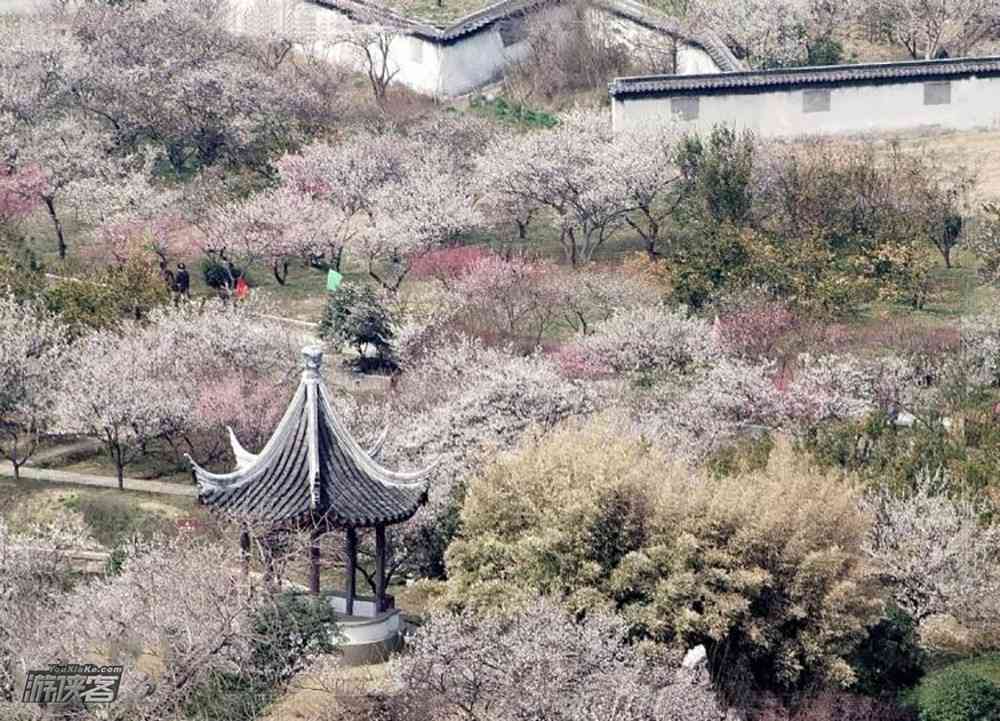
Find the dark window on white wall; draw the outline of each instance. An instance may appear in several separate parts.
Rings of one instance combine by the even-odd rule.
[[[527,37],[527,28],[523,17],[510,17],[498,23],[499,31],[502,43],[506,47],[517,43],[523,40]]]
[[[810,113],[829,112],[831,109],[831,92],[828,90],[807,90],[803,92],[803,113]]]
[[[951,103],[951,83],[948,81],[924,82],[924,105],[946,105]]]
[[[671,99],[671,111],[673,116],[677,119],[683,121],[696,120],[699,116],[699,109],[700,105],[698,97],[677,97]]]

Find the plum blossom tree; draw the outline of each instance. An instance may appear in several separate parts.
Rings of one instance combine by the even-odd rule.
[[[348,250],[361,259],[371,277],[387,290],[397,291],[411,269],[413,260],[463,232],[469,231],[480,223],[480,218],[463,188],[463,179],[451,171],[449,164],[439,151],[432,151],[411,159],[401,180],[383,185],[373,194],[370,224],[347,244]]]
[[[548,600],[541,599],[533,609],[517,611],[505,617],[481,617],[471,614],[440,614],[413,636],[410,651],[394,664],[393,676],[400,688],[402,708],[431,710],[446,717],[500,721],[528,718],[582,721],[613,718],[627,721],[712,721],[725,715],[709,685],[685,670],[659,668],[627,644],[625,622],[611,615],[596,614],[579,623]]]
[[[550,275],[547,279],[557,299],[560,315],[564,324],[581,335],[589,335],[598,324],[609,320],[617,313],[642,307],[656,306],[663,300],[661,291],[643,278],[610,271],[584,268],[571,272]]]
[[[393,134],[379,135],[359,133],[335,145],[316,143],[306,146],[296,155],[287,155],[277,163],[285,186],[321,202],[329,203],[337,215],[337,232],[331,232],[326,241],[327,260],[339,269],[344,248],[352,243],[360,242],[375,216],[378,191],[394,184],[404,182],[409,166],[409,159],[421,151],[417,145]]]
[[[60,32],[48,18],[26,17],[14,22],[4,22],[0,28],[0,47],[4,48],[0,56],[0,114],[8,117],[12,130],[20,130],[48,122],[62,111],[66,98],[66,88],[63,79],[67,67],[72,65],[77,57],[72,39]]]
[[[61,387],[63,361],[66,353],[66,335],[64,327],[53,317],[40,308],[28,303],[18,303],[10,294],[0,296],[0,439],[0,452],[12,463],[15,479],[19,477],[20,468],[37,449],[41,433],[50,423]]]
[[[129,547],[121,573],[78,586],[51,609],[40,625],[19,629],[16,659],[19,668],[33,668],[49,659],[87,658],[102,652],[109,663],[131,664],[142,654],[157,662],[123,675],[116,705],[120,718],[167,718],[173,716],[198,686],[214,673],[239,670],[250,660],[254,614],[267,605],[267,594],[251,588],[241,575],[236,551],[227,545],[181,540],[171,544]],[[66,625],[64,634],[46,633],[46,624],[59,620]]]
[[[282,285],[286,283],[290,263],[296,259],[305,261],[323,255],[331,239],[341,236],[340,227],[348,221],[331,205],[314,199],[287,186],[282,186],[218,208],[212,214],[204,228],[203,250],[211,256],[251,266],[260,261],[269,266],[276,280]]]
[[[20,670],[18,663],[19,634],[26,629],[36,628],[44,616],[58,605],[69,585],[72,570],[65,557],[58,552],[62,548],[84,546],[81,529],[71,524],[42,529],[35,527],[15,532],[4,519],[0,519],[0,616],[5,620],[0,626],[0,713],[6,712],[15,701],[17,675]]]
[[[642,435],[679,458],[696,463],[737,440],[759,432],[780,428],[787,418],[787,400],[774,383],[775,370],[773,362],[756,363],[723,357],[711,366],[697,371],[689,383],[659,385],[649,394],[639,399],[635,425]]]
[[[429,502],[398,535],[400,544],[411,554],[406,565],[422,569],[427,575],[439,575],[443,569],[442,556],[449,530],[448,515],[454,512],[455,493],[494,453],[512,448],[531,429],[541,433],[570,417],[588,415],[595,409],[596,393],[585,385],[561,377],[554,363],[538,355],[520,356],[504,350],[487,348],[480,340],[459,336],[433,343],[403,377],[388,410],[404,419],[398,431],[389,439],[383,452],[388,459],[415,466],[424,458],[438,459],[430,481]]]
[[[455,283],[472,271],[480,262],[491,255],[488,249],[478,246],[458,246],[445,248],[429,252],[414,261],[411,271],[417,277],[423,279],[432,279],[438,282],[444,291],[450,291],[454,289]]]
[[[454,294],[462,315],[468,317],[476,328],[490,335],[497,334],[497,340],[509,342],[525,341],[531,350],[539,345],[543,336],[560,319],[555,288],[547,279],[556,269],[551,264],[530,261],[524,258],[504,259],[494,254],[478,261],[456,284]]]
[[[159,377],[172,388],[182,410],[163,431],[165,440],[178,449],[182,447],[204,459],[218,458],[228,446],[225,428],[232,428],[249,449],[258,449],[275,425],[288,394],[288,374],[296,368],[297,354],[294,340],[286,327],[259,316],[268,314],[268,306],[249,300],[236,306],[213,303],[201,308],[184,305],[174,308],[164,308],[152,314],[138,341],[157,362]]]
[[[675,162],[675,148],[678,138],[673,129],[661,129],[634,130],[620,134],[606,149],[602,163],[606,170],[605,182],[612,186],[611,197],[617,196],[625,213],[624,220],[641,238],[651,259],[670,251],[662,247],[669,221],[680,200],[679,185],[682,176]]]
[[[12,154],[11,165],[15,172],[36,173],[40,170],[44,175],[45,183],[33,183],[31,187],[37,192],[36,200],[45,206],[54,228],[60,257],[65,258],[68,248],[60,208],[65,203],[72,203],[74,184],[96,177],[99,183],[120,168],[120,163],[109,158],[113,139],[79,118],[67,118],[31,128],[23,134]]]
[[[44,173],[36,166],[31,166],[16,170],[9,168],[0,171],[0,225],[8,225],[24,218],[39,204],[41,196],[46,186],[46,179]]]
[[[485,151],[480,164],[481,181],[505,206],[518,208],[521,214],[544,209],[557,226],[566,258],[574,265],[587,262],[623,222],[622,198],[608,178],[612,175],[602,162],[612,143],[610,123],[602,113],[574,111],[562,118],[557,126],[549,131],[501,137]]]
[[[808,29],[811,3],[807,0],[694,0],[688,14],[691,21],[720,33],[737,56],[744,59],[754,68],[778,67],[803,63],[807,55]]]
[[[904,359],[894,356],[868,361],[849,355],[835,355],[815,356],[803,354],[798,358],[799,368],[788,389],[788,410],[792,417],[808,423],[819,423],[824,421],[855,419],[875,410],[880,410],[893,414],[913,407],[919,386],[917,370]]]
[[[995,313],[986,313],[963,318],[961,324],[961,363],[969,383],[978,386],[995,387],[1000,386],[1000,317]]]
[[[102,443],[115,465],[119,490],[124,490],[124,471],[127,466],[141,456],[148,443],[180,424],[186,411],[184,404],[173,383],[158,373],[158,366],[166,359],[150,353],[142,333],[127,325],[124,336],[109,330],[99,331],[78,341],[73,347],[68,366],[63,379],[67,392],[61,394],[56,413],[56,426],[63,431],[93,437]]]
[[[86,393],[61,393],[56,411],[56,425],[66,431],[100,439],[115,464],[120,488],[123,484],[124,469],[144,452],[151,441],[186,442],[190,450],[197,439],[213,434],[217,445],[223,432],[220,421],[239,427],[241,419],[252,431],[266,416],[246,420],[237,400],[224,401],[226,392],[238,392],[254,398],[267,386],[278,390],[279,378],[295,366],[293,344],[287,331],[274,322],[256,317],[262,309],[249,302],[236,308],[217,302],[204,307],[165,308],[151,313],[145,325],[135,322],[124,323],[118,331],[98,331],[74,344],[64,379],[65,388],[87,389]],[[221,396],[216,406],[206,399],[218,388]]]
[[[685,373],[700,365],[708,364],[722,353],[711,335],[709,323],[698,319],[689,319],[677,312],[657,307],[639,307],[622,311],[596,327],[593,334],[581,339],[571,347],[576,362],[591,367],[594,374],[616,374]]]
[[[974,498],[950,497],[947,491],[950,484],[945,471],[924,470],[913,489],[901,497],[884,486],[874,490],[865,498],[865,507],[874,520],[865,548],[877,565],[879,572],[893,594],[895,602],[919,623],[937,615],[951,617],[972,634],[986,640],[1000,638],[1000,528],[987,520],[988,504]]]
[[[890,40],[906,50],[915,59],[930,59],[942,56],[967,54],[972,46],[991,35],[1000,16],[1000,4],[995,0],[877,0],[859,7],[864,17],[877,21],[880,27],[885,28]]]
[[[263,170],[274,152],[300,140],[307,127],[323,116],[329,106],[282,61],[273,70],[260,62],[261,54],[250,49],[257,39],[232,35],[226,18],[231,8],[225,0],[155,1],[139,3],[87,3],[75,14],[72,29],[84,61],[74,66],[67,78],[74,104],[113,132],[119,144],[128,149],[150,142],[160,147],[176,173],[185,174],[194,166],[206,166],[222,161]]]

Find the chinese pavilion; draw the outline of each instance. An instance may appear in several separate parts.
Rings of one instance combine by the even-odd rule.
[[[309,591],[320,595],[320,536],[331,531],[345,532],[345,589],[328,595],[339,616],[338,626],[348,645],[390,647],[398,639],[399,617],[391,598],[386,595],[386,527],[409,520],[427,497],[426,477],[431,469],[407,473],[386,469],[376,460],[385,435],[369,451],[360,447],[333,410],[321,374],[322,350],[314,346],[303,349],[305,365],[298,388],[277,428],[258,455],[244,449],[230,429],[230,438],[237,468],[226,475],[209,472],[190,459],[202,503],[227,516],[281,530],[308,529],[311,533]],[[375,529],[375,597],[367,599],[356,594],[358,529]],[[251,544],[247,530],[241,535],[241,548],[247,553]]]

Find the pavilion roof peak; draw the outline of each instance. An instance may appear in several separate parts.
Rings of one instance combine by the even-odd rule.
[[[334,523],[347,526],[373,526],[399,522],[408,519],[426,499],[427,478],[434,465],[415,472],[402,472],[385,468],[377,458],[388,433],[388,428],[370,450],[363,449],[334,410],[321,372],[323,351],[319,346],[308,346],[302,350],[304,368],[299,385],[287,409],[264,448],[258,454],[247,451],[229,429],[230,439],[237,467],[229,473],[213,473],[201,467],[189,457],[203,503],[225,510],[277,520],[284,520],[306,515],[321,516]]]

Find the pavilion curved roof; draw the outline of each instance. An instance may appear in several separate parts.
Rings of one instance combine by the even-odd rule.
[[[226,513],[276,523],[309,519],[333,527],[367,527],[399,523],[411,517],[426,499],[428,468],[415,472],[399,472],[384,468],[376,458],[386,434],[369,450],[362,449],[332,409],[327,389],[319,373],[322,352],[315,347],[303,350],[307,365],[298,388],[283,417],[262,451],[257,455],[244,449],[230,430],[230,436],[237,465],[233,472],[220,474],[209,472],[188,457],[200,489],[199,498],[204,504]]]

